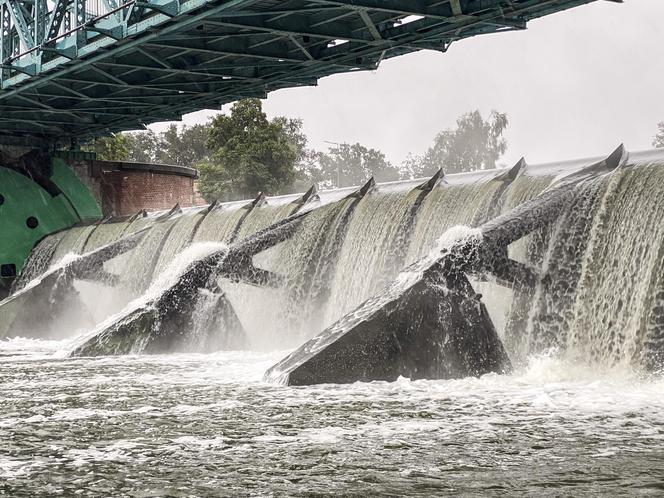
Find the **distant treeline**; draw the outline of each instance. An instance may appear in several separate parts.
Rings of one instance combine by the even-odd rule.
[[[344,187],[361,184],[372,175],[379,182],[430,176],[441,167],[448,173],[494,168],[508,146],[503,136],[508,124],[507,115],[493,111],[485,120],[477,109],[459,117],[455,128],[442,130],[435,138],[431,147],[422,155],[409,154],[403,164],[395,165],[388,161],[382,152],[356,143],[335,144],[326,151],[317,151],[308,147],[301,120],[282,117],[267,119],[260,99],[245,99],[234,104],[229,114],[218,115],[205,124],[178,127],[173,123],[163,134],[151,131],[122,133],[98,139],[87,147],[97,152],[99,159],[165,163],[194,167],[200,171],[199,190],[209,202],[215,199],[228,200],[251,197],[260,191],[275,195],[302,191],[315,182],[320,188]]]
[[[653,146],[657,148],[664,148],[664,122],[660,122],[658,125],[658,132],[655,137],[653,142]]]

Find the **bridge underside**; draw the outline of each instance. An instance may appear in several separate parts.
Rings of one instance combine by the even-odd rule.
[[[422,49],[445,50],[457,40],[481,34],[524,29],[529,20],[594,1],[590,0],[282,0],[148,0],[132,0],[120,5],[113,0],[57,0],[52,12],[45,12],[46,0],[0,0],[2,19],[0,114],[0,135],[30,136],[52,141],[91,137],[124,130],[139,129],[152,122],[180,119],[183,114],[202,109],[218,109],[221,105],[246,97],[261,97],[279,88],[315,85],[318,79],[331,74],[375,69],[382,60]]]

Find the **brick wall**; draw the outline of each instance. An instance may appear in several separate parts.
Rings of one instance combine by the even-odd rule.
[[[101,180],[101,188],[102,210],[106,216],[125,216],[132,215],[143,209],[150,211],[171,209],[175,204],[185,207],[193,206],[195,201],[194,184],[193,178],[172,174],[158,173],[147,171],[106,171],[102,169]]]
[[[94,154],[77,151],[59,151],[55,154],[62,158],[89,189],[99,204],[105,217],[117,217],[130,216],[142,210],[153,211],[170,209],[176,204],[185,207],[204,205],[205,201],[200,196],[195,186],[199,173],[193,168],[169,165],[135,163],[120,161],[101,161],[93,159]],[[0,159],[5,158],[13,159],[29,152],[29,148],[4,144],[0,144]]]
[[[202,204],[201,199],[194,187],[198,176],[196,170],[184,167],[166,165],[94,160],[76,157],[73,153],[72,157],[66,156],[66,161],[91,191],[99,203],[105,217],[117,217],[130,216],[142,210],[153,211],[171,209],[176,203],[183,207],[189,207]]]

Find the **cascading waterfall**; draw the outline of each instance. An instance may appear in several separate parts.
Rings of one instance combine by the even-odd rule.
[[[242,219],[246,214],[247,207],[242,207],[236,205],[231,207],[221,206],[214,206],[198,228],[194,237],[194,242],[219,242],[228,243],[237,227]]]
[[[490,281],[473,281],[474,287],[481,293],[498,331],[509,343],[513,330],[520,330],[524,327],[525,312],[520,312],[531,301],[528,293],[519,292],[515,293],[509,288],[500,286]],[[493,199],[492,205],[487,209],[477,212],[473,225],[478,225],[496,215],[503,214],[535,197],[548,187],[553,179],[550,175],[537,176],[521,175],[513,180],[506,189],[502,189],[497,192],[499,196]],[[539,266],[541,259],[541,254],[544,234],[539,230],[515,242],[508,247],[508,254],[510,258],[523,263]],[[515,352],[511,347],[510,351]]]
[[[491,282],[475,282],[514,359],[526,359],[529,355],[553,348],[598,364],[643,363],[642,350],[660,351],[664,337],[664,207],[662,158],[650,165],[651,156],[636,155],[636,164],[604,178],[587,181],[578,186],[579,195],[557,222],[509,246],[509,256],[540,270],[536,288],[514,292]],[[477,225],[534,197],[548,187],[556,175],[577,169],[588,162],[528,168],[507,182],[494,172],[448,177],[426,193],[413,188],[414,184],[381,185],[356,197],[349,191],[324,194],[290,239],[256,256],[255,265],[283,276],[286,282],[279,288],[263,288],[221,279],[220,284],[248,335],[250,348],[269,349],[298,346],[376,293],[394,278],[399,269],[428,253],[447,230],[457,225]],[[37,246],[15,288],[19,288],[70,253],[87,252],[147,226],[152,228],[136,248],[105,263],[104,270],[118,277],[126,302],[142,294],[186,247],[202,242],[228,242],[241,239],[299,210],[295,197],[260,203],[220,205],[161,216],[138,216],[131,220],[76,228],[48,237]],[[218,294],[211,293],[208,300],[202,298],[197,315],[205,329],[206,306],[214,307]]]
[[[197,228],[204,220],[206,214],[195,211],[185,213],[173,222],[173,225],[164,241],[160,251],[158,257],[151,280],[152,280],[161,274],[172,260],[187,247],[190,245]]]
[[[406,192],[373,193],[366,196],[359,202],[356,211],[349,222],[344,242],[340,250],[334,273],[330,277],[331,292],[325,311],[324,325],[329,325],[356,307],[391,282],[404,264],[407,231],[412,222],[413,211],[420,192],[411,190]]]
[[[118,239],[124,234],[130,225],[130,222],[117,222],[115,223],[104,223],[96,227],[89,237],[85,245],[80,252],[88,252],[94,250]]]
[[[408,249],[406,264],[410,264],[425,256],[435,245],[437,241],[447,229],[457,225],[470,225],[479,213],[485,213],[489,208],[495,192],[500,188],[500,184],[489,180],[475,184],[448,185],[444,184],[433,190],[424,201],[417,218]]]
[[[239,240],[273,224],[274,223],[286,217],[294,211],[295,207],[291,203],[287,203],[280,205],[274,205],[268,204],[256,207],[249,213],[238,228],[235,239]]]
[[[83,250],[88,239],[98,226],[96,225],[89,226],[77,227],[69,229],[58,243],[52,258],[52,262],[56,262],[60,260],[68,254],[80,254]]]
[[[144,240],[136,250],[119,257],[109,265],[110,271],[122,276],[126,287],[131,290],[137,295],[145,291],[151,283],[162,250],[179,219],[175,218],[152,224],[150,230]]]
[[[658,293],[658,285],[664,273],[662,250],[664,243],[664,196],[661,189],[664,184],[664,170],[656,166],[644,166],[637,170],[628,169],[611,178],[606,192],[600,199],[583,260],[577,295],[574,304],[572,319],[567,325],[567,349],[601,364],[632,363],[633,358],[639,357],[649,342],[657,339],[651,336],[656,331],[648,328],[648,318],[653,308],[664,305]]]
[[[59,244],[68,232],[62,231],[47,237],[40,241],[32,251],[20,276],[17,278],[12,287],[12,293],[16,293],[45,272],[49,267],[54,259],[55,252]]]
[[[295,235],[289,240],[258,256],[256,260],[261,267],[268,268],[285,277],[286,283],[277,293],[272,289],[257,288],[243,284],[224,282],[223,286],[254,344],[261,348],[292,347],[309,338],[319,330],[323,322],[323,307],[330,292],[330,283],[352,209],[357,199],[347,198],[340,201],[319,207],[306,218]]]
[[[502,197],[500,208],[500,212],[504,213],[517,206],[533,198],[539,194],[551,184],[553,177],[549,176],[534,177],[524,176],[517,178],[510,184],[509,188]],[[538,234],[536,233],[523,238],[509,246],[509,257],[525,263],[529,263],[533,262],[535,247],[537,243]]]
[[[538,241],[530,240],[530,251],[526,253],[528,246],[524,244],[511,256],[529,263],[534,263],[541,258],[541,270],[543,277],[536,289],[517,293],[511,312],[509,332],[506,338],[511,351],[520,359],[524,359],[530,354],[543,352],[555,348],[565,342],[564,338],[567,332],[583,261],[599,197],[603,195],[607,182],[604,178],[579,185],[579,197],[568,207],[567,211],[548,232],[537,234]],[[546,245],[544,239],[550,241]]]
[[[512,322],[507,346],[521,358],[553,348],[573,357],[607,368],[621,364],[649,366],[645,357],[652,358],[652,353],[661,350],[661,324],[651,325],[663,303],[660,287],[663,272],[664,210],[664,172],[661,165],[644,165],[620,170],[609,177],[590,181],[579,186],[580,194],[576,201],[546,235],[548,241],[544,250],[541,279],[526,307],[527,320]]]

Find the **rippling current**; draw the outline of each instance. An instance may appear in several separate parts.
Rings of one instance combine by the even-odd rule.
[[[664,491],[664,378],[642,379],[624,371],[597,372],[545,356],[531,359],[529,365],[509,376],[494,375],[451,381],[400,381],[297,387],[270,385],[261,380],[265,370],[287,352],[60,359],[63,343],[18,340],[0,341],[0,495],[16,497],[53,496],[175,497],[188,496],[382,496],[487,495],[524,496],[638,495],[661,496]]]

